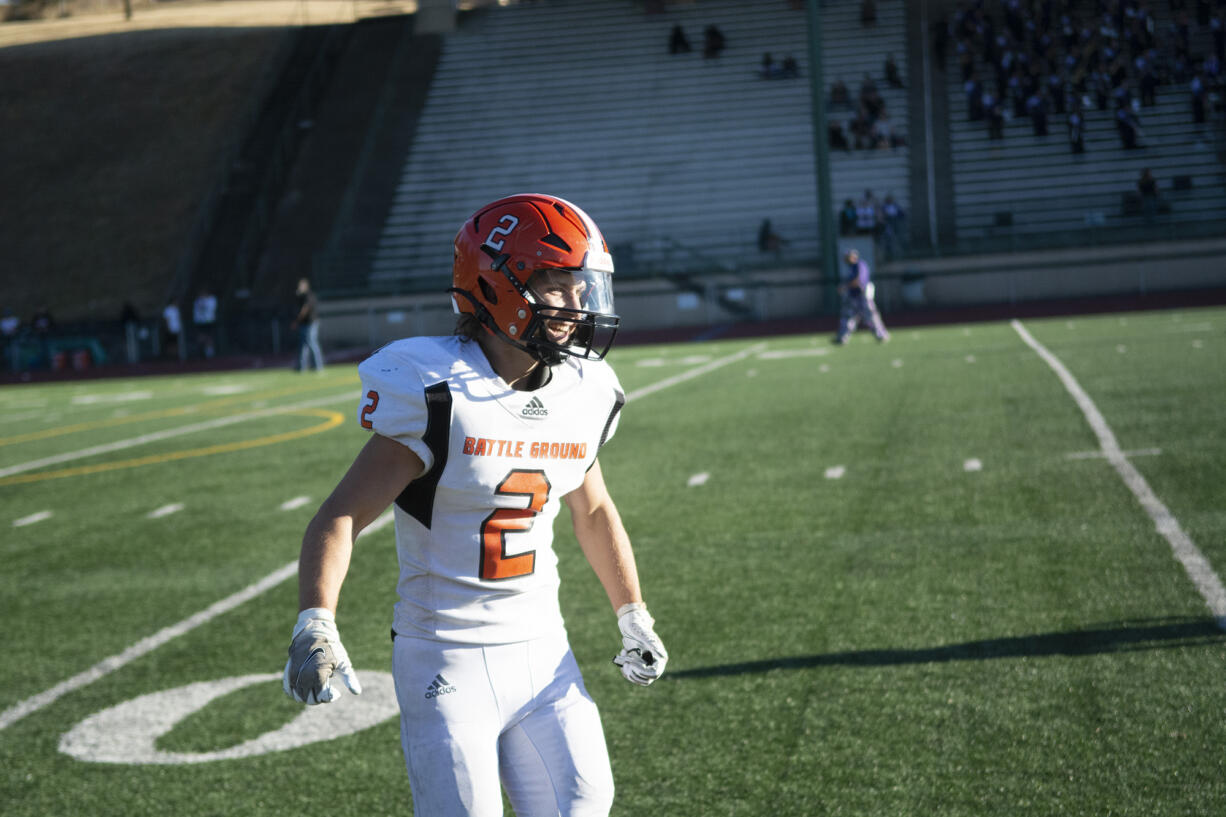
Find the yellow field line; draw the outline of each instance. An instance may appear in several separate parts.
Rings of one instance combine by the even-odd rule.
[[[63,426],[7,437],[0,437],[0,446],[49,438],[77,432],[106,428],[148,420],[159,419],[211,411],[246,401],[276,398],[338,385],[338,382],[330,381],[326,384],[317,383],[307,386],[298,386],[265,392],[255,392],[193,405],[118,417]],[[348,377],[339,383],[360,382],[357,377]]]
[[[338,412],[322,409],[303,408],[284,411],[288,414],[299,414],[326,418],[323,423],[305,429],[248,440],[106,463],[75,467],[53,471],[0,478],[0,485],[22,484],[144,466],[197,457],[233,452],[280,443],[324,432],[345,422],[344,415]]]

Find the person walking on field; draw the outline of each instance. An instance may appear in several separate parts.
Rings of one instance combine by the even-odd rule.
[[[455,336],[407,338],[385,346],[359,366],[363,396],[357,420],[372,435],[307,528],[301,548],[298,615],[284,672],[285,693],[308,705],[335,700],[338,680],[357,693],[361,685],[339,637],[336,612],[355,537],[389,505],[393,505],[400,572],[393,618],[393,671],[401,717],[402,747],[417,814],[433,817],[501,816],[503,788],[517,815],[608,815],[614,795],[611,768],[598,709],[585,688],[560,612],[553,523],[565,503],[580,547],[602,585],[621,636],[614,662],[627,680],[645,687],[661,676],[669,658],[643,600],[631,542],[603,479],[598,453],[616,432],[625,394],[605,358],[620,323],[613,309],[612,258],[597,225],[579,207],[551,195],[525,194],[496,200],[473,213],[455,236],[452,297],[459,316]]]
[[[859,251],[853,248],[844,255],[844,264],[841,269],[838,290],[841,298],[839,327],[835,342],[840,345],[845,344],[849,335],[853,333],[862,319],[880,342],[889,341],[889,335],[877,309],[874,298],[874,286],[868,264],[860,258]]]

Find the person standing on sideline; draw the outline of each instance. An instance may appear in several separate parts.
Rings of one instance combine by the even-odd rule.
[[[198,335],[198,341],[202,355],[207,359],[214,358],[216,347],[215,328],[218,304],[216,297],[206,288],[200,291],[193,304],[193,322],[197,329]]]
[[[838,290],[841,299],[839,327],[835,342],[840,345],[845,344],[849,335],[854,332],[861,319],[870,327],[879,341],[884,342],[889,340],[889,336],[875,304],[874,289],[868,264],[860,258],[858,251],[853,248],[844,255],[845,263],[841,269]]]
[[[324,361],[319,341],[319,325],[317,313],[317,300],[307,278],[301,278],[298,282],[296,292],[298,310],[294,319],[291,323],[291,328],[298,331],[298,348],[294,367],[295,371],[306,371],[308,356],[312,361],[311,367],[316,371],[323,371]]]
[[[163,354],[173,357],[182,357],[180,342],[182,330],[182,322],[181,313],[178,305],[173,299],[168,301],[162,311],[162,336]]]
[[[604,357],[620,325],[612,299],[612,258],[594,221],[575,205],[551,195],[522,194],[491,202],[466,220],[455,239],[452,298],[459,315],[455,336],[407,338],[385,346],[359,366],[363,396],[357,420],[373,434],[308,526],[301,547],[298,614],[284,674],[285,693],[308,705],[335,700],[334,680],[360,692],[360,683],[338,635],[335,611],[355,539],[389,504],[393,505],[400,575],[393,619],[393,671],[401,717],[402,745],[416,813],[433,817],[486,817],[502,814],[502,786],[517,815],[607,815],[613,800],[613,779],[601,722],[569,645],[558,599],[559,576],[551,529],[565,502],[579,546],[603,586],[621,634],[620,649],[613,660],[627,680],[645,687],[662,675],[668,656],[644,604],[631,543],[602,476],[598,453],[616,431],[625,393]]]

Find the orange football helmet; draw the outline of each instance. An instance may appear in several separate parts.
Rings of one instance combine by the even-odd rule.
[[[555,196],[540,194],[520,194],[498,200],[480,208],[465,222],[455,238],[452,297],[457,311],[474,315],[487,330],[550,366],[558,364],[566,355],[595,360],[605,357],[621,322],[613,310],[612,280],[613,264],[606,242],[593,220],[577,206]]]

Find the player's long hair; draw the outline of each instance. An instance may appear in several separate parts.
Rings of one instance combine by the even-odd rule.
[[[485,330],[480,321],[473,313],[462,313],[458,316],[454,331],[454,334],[462,339],[463,342],[468,342],[476,340]]]

